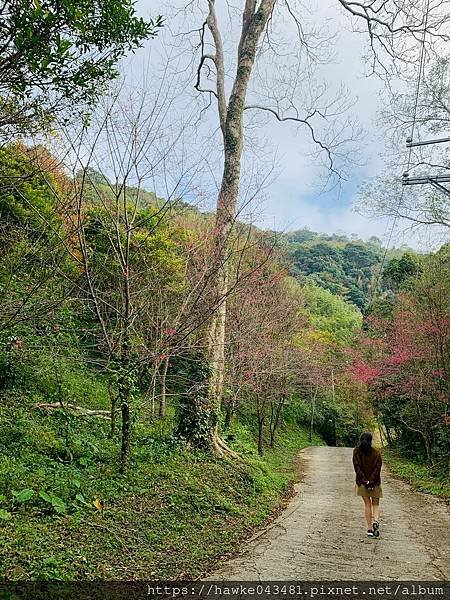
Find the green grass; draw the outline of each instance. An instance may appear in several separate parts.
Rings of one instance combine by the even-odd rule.
[[[427,466],[406,458],[400,456],[397,450],[391,449],[383,449],[383,457],[385,461],[394,475],[408,482],[415,490],[441,497],[450,503],[450,481],[447,475],[441,474]]]
[[[30,408],[36,398],[8,397],[0,402],[0,510],[0,578],[8,580],[27,579],[162,579],[198,577],[212,567],[219,556],[236,551],[237,545],[267,519],[289,489],[295,475],[293,460],[299,449],[309,445],[306,431],[293,424],[285,424],[281,430],[274,450],[268,450],[263,458],[258,457],[254,437],[247,427],[238,423],[234,425],[227,441],[245,458],[241,463],[226,459],[215,459],[202,453],[188,451],[178,446],[171,434],[171,422],[151,424],[147,419],[136,424],[132,465],[126,477],[118,475],[119,438],[108,438],[109,422],[91,417],[68,416],[59,410],[47,415]],[[13,494],[24,490],[33,490],[32,498],[20,502]],[[102,501],[104,509],[94,507],[95,498]],[[57,498],[54,506],[48,501],[49,497]],[[320,439],[315,438],[312,443],[321,444]]]

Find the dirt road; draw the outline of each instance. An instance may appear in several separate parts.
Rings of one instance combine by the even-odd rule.
[[[299,465],[304,479],[298,486],[298,492],[284,512],[265,530],[252,538],[241,555],[229,561],[209,578],[216,580],[395,580],[442,580],[450,577],[450,517],[446,506],[433,497],[413,492],[407,485],[393,478],[383,468],[382,475],[384,497],[382,501],[381,536],[378,540],[367,538],[362,499],[353,495],[354,479],[351,461],[352,450],[348,448],[312,447],[301,452]]]

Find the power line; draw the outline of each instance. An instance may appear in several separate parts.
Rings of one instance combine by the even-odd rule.
[[[422,76],[424,69],[425,45],[426,36],[430,4],[430,0],[427,0],[424,16],[424,27],[420,50],[419,71],[417,80],[410,137],[411,142],[414,138],[414,133],[416,125],[418,104],[419,99]],[[399,213],[403,200],[405,189],[404,185],[402,188],[391,226],[390,231],[383,255],[380,267],[371,296],[368,306],[370,306],[375,298],[380,280],[384,267],[388,250],[390,245],[395,227],[399,217]],[[403,169],[403,173],[408,172],[411,166],[412,146],[408,144],[408,153],[406,163],[406,168]]]

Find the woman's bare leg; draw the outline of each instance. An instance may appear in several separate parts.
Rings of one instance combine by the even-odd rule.
[[[363,499],[365,506],[365,516],[368,527],[368,529],[372,529],[372,509],[371,498],[367,497],[363,497]]]
[[[380,519],[380,499],[378,498],[372,498],[373,519],[378,522]]]

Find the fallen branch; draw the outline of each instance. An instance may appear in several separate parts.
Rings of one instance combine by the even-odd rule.
[[[54,403],[41,403],[35,404],[32,408],[37,410],[50,411],[54,410],[61,409],[68,411],[80,416],[93,416],[105,419],[111,420],[111,412],[108,410],[93,410],[72,404],[65,404],[58,402]]]

